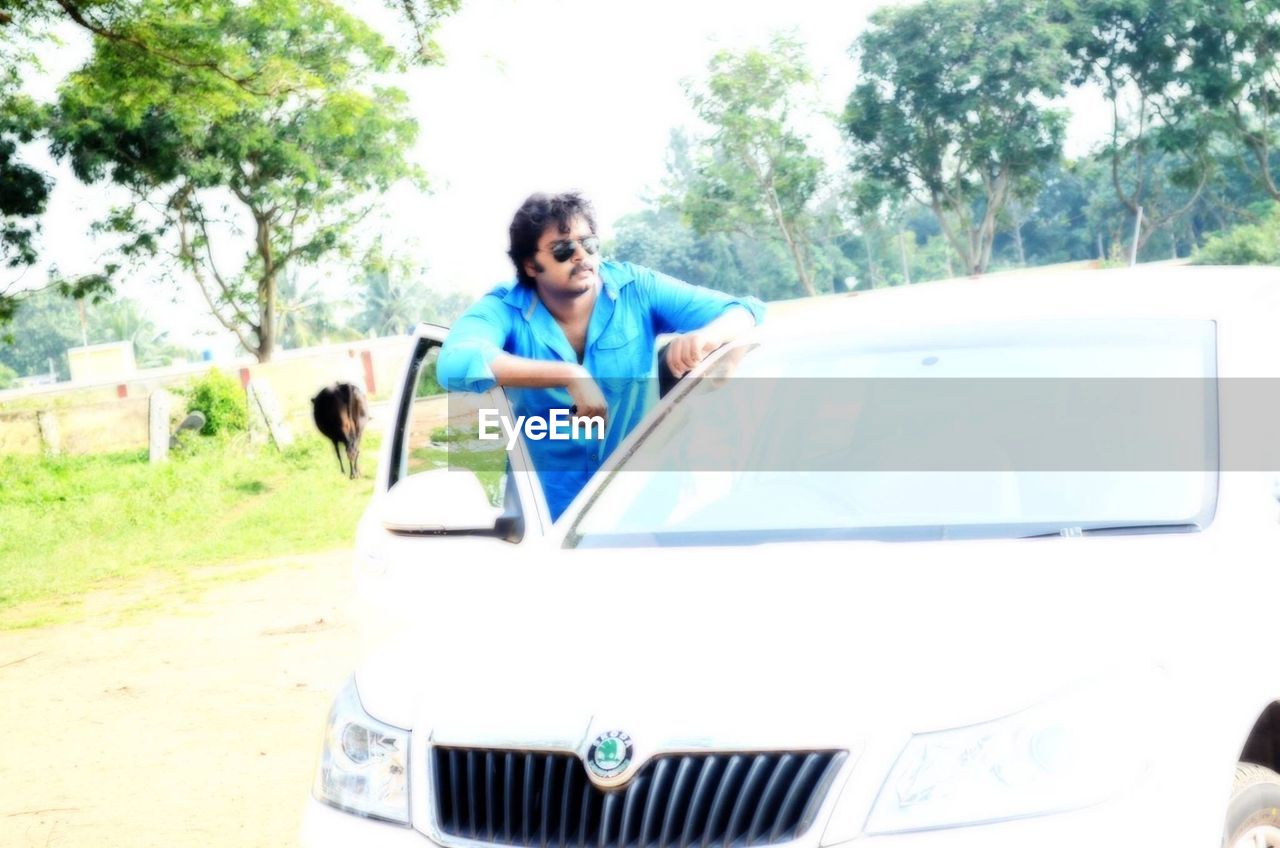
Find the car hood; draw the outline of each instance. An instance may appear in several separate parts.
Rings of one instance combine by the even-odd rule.
[[[1088,680],[1196,666],[1228,673],[1215,646],[1242,633],[1231,625],[1233,611],[1250,590],[1248,549],[1226,546],[1226,535],[1207,533],[966,542],[794,544],[728,548],[548,552],[542,562],[424,562],[421,601],[414,629],[378,650],[359,670],[356,682],[366,710],[391,725],[429,731],[437,742],[579,748],[593,726],[646,727],[655,745],[820,746],[866,730],[918,732],[979,722],[1020,710]]]

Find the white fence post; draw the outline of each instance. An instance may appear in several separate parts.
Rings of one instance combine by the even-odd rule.
[[[151,393],[149,397],[149,461],[154,464],[167,461],[169,453],[170,435],[169,431],[172,397],[167,391],[161,389]]]
[[[61,453],[61,441],[56,413],[51,410],[42,410],[37,412],[37,423],[42,445],[46,453],[57,456]]]
[[[268,438],[276,444],[277,448],[283,449],[291,445],[293,441],[291,432],[284,420],[276,397],[269,383],[263,378],[252,378],[246,387],[250,417],[250,438],[252,443],[259,444],[265,443]]]

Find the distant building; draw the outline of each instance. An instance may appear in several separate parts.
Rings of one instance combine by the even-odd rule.
[[[134,375],[137,370],[132,341],[121,341],[67,349],[71,380],[75,382],[102,382],[125,378]]]

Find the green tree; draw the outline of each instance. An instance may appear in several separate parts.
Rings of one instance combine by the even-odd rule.
[[[103,94],[147,95],[151,106],[164,110],[155,97],[179,78],[185,84],[198,79],[189,115],[203,113],[209,121],[219,120],[224,112],[209,101],[227,98],[228,91],[211,93],[204,77],[245,96],[270,98],[277,105],[291,96],[311,93],[330,82],[319,69],[324,56],[311,45],[299,44],[301,57],[284,50],[301,17],[334,21],[342,17],[332,1],[318,0],[308,4],[259,0],[248,3],[237,0],[0,0],[0,268],[35,263],[39,225],[52,184],[49,177],[19,160],[16,145],[37,139],[45,127],[47,110],[18,93],[18,81],[39,65],[40,51],[56,49],[55,28],[70,22],[91,34],[100,55],[99,67],[109,65],[136,78]],[[384,0],[385,5],[399,12],[407,35],[409,59],[428,66],[444,60],[433,35],[443,19],[460,9],[461,0]],[[110,290],[114,268],[70,280],[54,277],[50,284],[67,296],[101,298]],[[11,319],[17,307],[19,283],[0,280],[0,328]],[[256,18],[256,28],[221,27],[233,19]],[[338,60],[338,69],[351,70],[344,58]],[[375,64],[366,59],[355,62],[366,69]],[[30,291],[30,280],[21,282]]]
[[[331,340],[350,340],[359,337],[359,332],[338,318],[338,303],[325,294],[318,278],[305,285],[299,281],[299,275],[296,270],[283,276],[279,284],[277,306],[279,339],[282,347],[289,349],[313,346]]]
[[[1243,148],[1258,182],[1272,199],[1280,201],[1280,180],[1277,175],[1280,164],[1280,57],[1280,15],[1275,0],[1202,0],[1197,7],[1199,14],[1189,23],[1189,61],[1179,69],[1194,95],[1191,108],[1207,110],[1220,117],[1228,135]]]
[[[1027,265],[1048,264],[1102,258],[1106,253],[1097,249],[1098,238],[1085,214],[1088,186],[1082,177],[1079,163],[1054,163],[1041,174],[1041,189],[1027,209],[1020,227],[1023,246],[1022,254]],[[999,236],[994,247],[997,253],[1003,248],[1007,254],[1017,252],[1011,232],[1006,245]],[[1110,185],[1102,187],[1110,197]]]
[[[41,127],[41,111],[31,99],[17,94],[18,80],[14,75],[0,76],[0,261],[7,269],[34,264],[37,255],[32,242],[38,227],[38,218],[44,211],[52,184],[50,178],[23,162],[19,156],[18,145],[32,141]]]
[[[1271,208],[1255,223],[1245,224],[1211,236],[1195,258],[1195,264],[1234,265],[1280,265],[1280,205],[1270,204]]]
[[[461,315],[472,302],[472,298],[461,292],[451,292],[445,293],[426,288],[424,292],[424,309],[418,320],[449,326]]]
[[[145,313],[135,300],[117,297],[109,301],[87,307],[85,313],[89,344],[123,341],[132,343],[136,363],[143,368],[156,367],[171,364],[176,360],[195,360],[194,351],[176,344],[170,340],[169,332],[160,329]]]
[[[10,339],[0,339],[0,363],[10,367],[21,376],[54,373],[61,379],[69,379],[69,366],[66,354],[67,349],[82,344],[82,331],[76,302],[62,296],[53,289],[27,293],[11,301],[16,307],[11,323],[8,328]]]
[[[415,325],[424,321],[449,326],[470,304],[472,298],[460,292],[444,293],[426,287],[427,269],[406,253],[388,253],[378,238],[363,258],[363,278],[359,286],[360,310],[351,323],[361,333],[382,336],[411,332]]]
[[[721,51],[710,60],[707,79],[702,85],[685,84],[695,112],[710,132],[694,149],[690,179],[684,186],[674,186],[682,210],[697,233],[734,233],[783,245],[793,264],[800,287],[809,295],[816,294],[813,249],[815,224],[809,207],[823,183],[823,160],[809,152],[807,139],[797,126],[793,109],[814,81],[805,63],[803,45],[792,36],[776,35],[767,50]]]
[[[425,309],[425,300],[423,291],[405,280],[392,277],[386,269],[368,271],[363,282],[363,308],[355,320],[356,327],[367,333],[378,336],[402,334],[411,330],[423,317]]]
[[[753,240],[737,233],[710,233],[700,236],[685,222],[677,209],[669,205],[658,205],[652,208],[626,215],[614,222],[615,239],[608,252],[622,259],[651,267],[688,282],[723,290],[750,294],[768,300],[793,295],[797,287],[796,271],[784,248],[776,243]]]
[[[218,41],[207,32],[187,33],[171,29],[154,27],[155,20],[140,13],[140,0],[0,0],[0,26],[10,32],[41,33],[62,22],[71,22],[100,39],[113,41],[177,66],[212,72],[247,90],[254,90],[262,78],[260,68],[245,68],[235,48],[224,54]],[[442,53],[433,36],[442,20],[460,8],[462,0],[384,0],[384,5],[399,12],[407,27],[411,58],[424,65],[441,61]],[[180,13],[191,6],[184,0],[171,0],[165,5],[168,12]]]
[[[69,158],[78,178],[90,182],[108,179],[129,189],[133,202],[113,211],[100,228],[123,236],[123,255],[148,258],[163,251],[196,284],[213,315],[260,361],[270,360],[276,344],[277,284],[291,264],[313,264],[346,248],[350,229],[368,213],[370,197],[417,173],[403,158],[416,136],[416,123],[405,115],[406,95],[397,89],[368,85],[369,75],[389,69],[395,55],[370,28],[323,0],[257,0],[249,5],[218,0],[191,0],[179,15],[162,0],[141,0],[155,26],[216,36],[227,60],[254,73],[265,90],[250,92],[220,73],[177,65],[108,40],[97,41],[92,60],[60,87],[54,151]]]
[[[848,101],[843,125],[853,145],[852,171],[866,182],[861,204],[874,209],[889,194],[907,195],[931,209],[968,274],[986,271],[1002,210],[1018,192],[1034,193],[1038,174],[1060,157],[1066,114],[1044,105],[1060,96],[1069,65],[1063,49],[1066,29],[1048,18],[1049,5],[1041,0],[925,0],[917,4],[876,10],[854,48],[861,76]]]
[[[19,95],[20,81],[18,71],[14,65],[0,62],[0,268],[16,269],[35,264],[37,257],[35,239],[39,231],[39,218],[44,212],[53,183],[50,178],[23,161],[19,154],[19,145],[31,142],[41,130],[44,122],[44,112],[31,98]],[[11,317],[16,306],[12,282],[0,282],[0,326]]]
[[[1195,95],[1196,76],[1187,69],[1189,53],[1207,22],[1203,0],[1078,0],[1065,14],[1070,34],[1066,46],[1074,65],[1074,83],[1100,85],[1110,111],[1108,140],[1103,148],[1109,160],[1110,182],[1131,223],[1141,207],[1143,220],[1137,247],[1139,251],[1159,232],[1182,224],[1216,174],[1211,149],[1216,120],[1203,110],[1204,101]]]
[[[424,289],[414,283],[401,264],[391,261],[373,262],[366,270],[361,288],[362,308],[354,321],[355,327],[365,333],[380,336],[407,333],[420,321],[425,320],[426,300]]]

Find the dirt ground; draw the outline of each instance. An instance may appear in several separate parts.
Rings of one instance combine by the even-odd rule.
[[[301,809],[310,787],[329,700],[359,658],[360,644],[347,604],[352,594],[351,553],[340,551],[247,566],[239,579],[219,579],[194,597],[159,583],[96,595],[89,600],[87,620],[0,635],[0,846],[191,847],[294,845]]]

